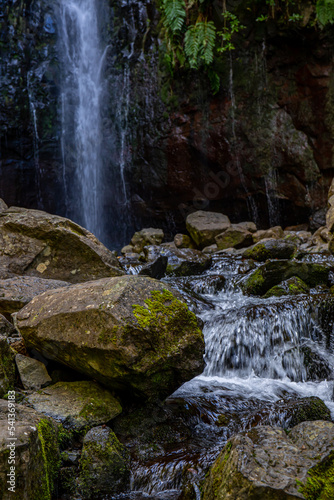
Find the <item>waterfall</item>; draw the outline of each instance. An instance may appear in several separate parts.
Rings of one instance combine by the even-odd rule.
[[[98,0],[59,0],[58,9],[58,23],[60,54],[60,58],[62,65],[62,148],[64,189],[68,200],[67,215],[91,231],[99,238],[103,240],[103,198],[102,193],[103,187],[102,178],[103,158],[102,151],[103,131],[102,124],[103,68],[107,47],[103,45],[100,35]]]

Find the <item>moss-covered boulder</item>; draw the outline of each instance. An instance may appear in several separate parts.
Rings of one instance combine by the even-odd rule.
[[[263,295],[273,287],[286,280],[292,277],[298,277],[310,287],[314,287],[320,284],[327,284],[330,270],[330,267],[324,264],[305,262],[279,260],[274,261],[270,261],[260,266],[245,277],[240,284],[245,293],[253,295]]]
[[[235,436],[227,443],[218,458],[212,466],[203,488],[203,500],[251,499],[258,500],[288,500],[305,498],[300,490],[300,486],[308,483],[308,471],[318,463],[322,463],[332,458],[334,442],[334,424],[329,422],[317,421],[302,423],[293,428],[288,435],[283,429],[266,426],[259,426]],[[331,496],[311,496],[307,498],[331,498]],[[302,490],[306,491],[304,486]]]
[[[184,234],[179,233],[174,236],[174,243],[177,248],[188,248],[195,249],[196,247],[195,243],[192,240],[189,236]]]
[[[253,244],[253,240],[252,233],[243,227],[236,225],[232,225],[222,233],[216,236],[215,239],[218,249],[219,250],[224,250],[230,248],[234,248],[238,249],[242,248],[247,247]]]
[[[307,294],[309,291],[309,286],[304,283],[300,278],[296,277],[292,277],[273,287],[263,296],[266,298],[273,296],[279,297],[285,295],[290,295]]]
[[[59,280],[75,283],[111,276],[116,276],[124,274],[120,267],[117,258],[92,234],[85,229],[68,219],[49,214],[45,212],[12,207],[0,213],[0,257],[2,278],[8,278],[17,275],[22,275]]]
[[[246,250],[243,254],[244,257],[247,258],[262,262],[271,259],[289,259],[293,256],[297,249],[297,245],[290,241],[282,239],[274,239],[270,240],[264,240],[259,242],[250,248]]]
[[[25,500],[51,500],[56,486],[58,472],[60,465],[60,455],[58,445],[59,428],[52,419],[39,414],[32,409],[16,404],[15,409],[16,420],[13,426],[15,428],[14,435],[9,434],[11,426],[8,422],[8,409],[12,399],[7,400],[0,400],[0,498],[4,499]],[[14,448],[15,444],[15,492],[7,489],[13,485],[7,482],[12,479],[7,475],[11,472],[9,460],[13,457]],[[11,437],[17,438],[11,441]]]
[[[45,291],[70,285],[64,281],[63,281],[26,276],[20,276],[12,278],[0,280],[0,313],[9,315],[23,308],[33,297],[42,293]]]
[[[215,243],[215,236],[216,236],[226,230],[231,224],[227,216],[219,213],[201,211],[197,211],[187,216],[186,221],[186,227],[192,239],[200,249]]]
[[[151,397],[155,396],[164,397],[170,394],[184,382],[192,378],[203,371],[204,340],[197,318],[182,301],[181,296],[167,285],[151,278],[132,276],[126,276],[115,278],[103,279],[47,292],[35,298],[17,314],[17,323],[28,348],[34,348],[48,358],[55,360],[95,379],[108,387]]]
[[[66,428],[80,430],[109,422],[112,419],[121,413],[122,409],[121,405],[109,391],[102,387],[97,382],[91,381],[78,381],[76,382],[59,382],[47,388],[29,395],[28,400],[35,410],[39,412],[50,416],[55,420],[61,423]]]
[[[204,271],[211,265],[212,260],[211,256],[207,255],[200,251],[188,248],[182,248],[184,249],[168,247],[149,246],[145,248],[146,257],[149,262],[153,262],[158,256],[163,256],[168,258],[168,261],[166,270],[166,274],[176,276],[188,276],[201,274]]]
[[[15,354],[10,347],[6,336],[0,334],[0,397],[3,397],[7,392],[9,390],[14,388],[15,378]]]
[[[84,437],[83,446],[80,463],[79,488],[85,498],[103,498],[108,495],[126,491],[130,486],[129,455],[124,445],[121,444],[112,430],[107,427],[97,427],[90,430]]]

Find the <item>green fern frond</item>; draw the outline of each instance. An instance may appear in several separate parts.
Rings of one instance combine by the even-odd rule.
[[[185,37],[185,52],[188,58],[190,66],[193,68],[198,68],[199,59],[203,60],[206,65],[210,65],[213,61],[216,38],[216,29],[212,21],[200,21],[190,27],[187,31]]]
[[[320,25],[323,27],[327,24],[332,24],[334,21],[334,1],[332,0],[318,0],[316,5],[317,19]]]
[[[183,26],[186,15],[186,5],[184,0],[164,0],[162,5],[165,16],[164,23],[172,32],[176,32],[181,30]]]

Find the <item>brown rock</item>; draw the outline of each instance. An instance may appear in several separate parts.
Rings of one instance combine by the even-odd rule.
[[[277,239],[283,238],[284,234],[283,230],[280,226],[276,226],[266,230],[260,230],[253,234],[253,239],[254,243],[256,243],[261,240],[264,239],[274,238]]]
[[[228,216],[219,213],[199,211],[189,214],[186,220],[187,229],[191,237],[198,247],[201,248],[208,246],[215,243],[215,236],[221,233],[231,226]]]
[[[238,249],[250,246],[253,242],[252,233],[243,228],[236,225],[232,225],[228,229],[221,234],[217,235],[215,238],[218,250],[223,250],[231,248],[235,248]]]

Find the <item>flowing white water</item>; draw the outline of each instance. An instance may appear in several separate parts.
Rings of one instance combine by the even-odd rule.
[[[102,71],[107,47],[103,46],[100,37],[100,28],[98,24],[98,0],[59,0],[58,22],[60,50],[63,74],[62,93],[62,147],[65,177],[68,179],[66,184],[71,184],[71,199],[69,203],[68,216],[81,224],[100,238],[102,237],[102,210],[101,181],[102,159],[101,151],[102,143],[102,108],[103,86]]]

